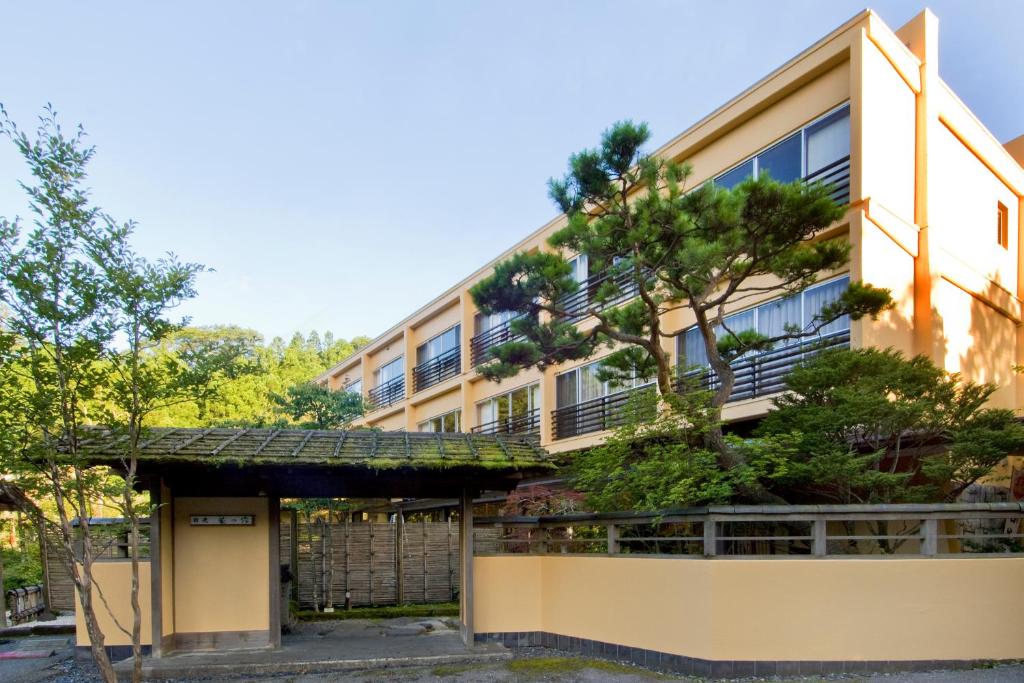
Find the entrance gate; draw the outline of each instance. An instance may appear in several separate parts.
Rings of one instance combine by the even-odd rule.
[[[280,498],[360,498],[455,497],[459,498],[458,553],[460,617],[463,642],[473,643],[472,569],[472,501],[483,490],[511,490],[522,478],[543,473],[553,468],[544,452],[532,444],[495,435],[349,431],[242,429],[155,429],[140,446],[138,472],[158,510],[151,518],[149,578],[151,656],[160,657],[164,652],[280,646],[280,567],[288,561],[281,557]],[[112,434],[89,443],[88,463],[119,468],[123,457],[118,436]],[[127,581],[107,584],[98,577],[108,601],[116,590],[127,591]],[[116,629],[103,629],[113,636],[107,644],[116,646]]]

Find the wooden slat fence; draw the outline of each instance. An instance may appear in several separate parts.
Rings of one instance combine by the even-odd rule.
[[[308,523],[301,515],[282,513],[280,536],[280,557],[293,576],[293,598],[304,609],[331,605],[341,608],[345,605],[346,591],[350,592],[352,606],[385,605],[455,601],[458,597],[458,525],[453,522],[415,522],[393,523],[336,521],[329,525],[321,518]],[[47,590],[50,609],[60,611],[73,611],[75,607],[74,587],[60,556],[60,542],[55,532],[51,532],[44,549],[48,585]],[[95,544],[97,556],[107,559],[125,557],[123,538],[110,539],[93,527],[98,538]],[[142,547],[148,557],[148,545]]]
[[[337,521],[329,524],[323,519],[307,521],[300,516],[293,520],[286,513],[282,521],[280,553],[283,563],[287,561],[296,580],[293,586],[293,597],[302,608],[343,607],[349,593],[352,606],[385,605],[454,601],[458,596],[458,529],[455,523],[422,521],[389,523]]]

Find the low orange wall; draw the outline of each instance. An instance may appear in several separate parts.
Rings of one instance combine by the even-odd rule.
[[[560,556],[493,556],[474,559],[474,615],[476,632],[541,631],[710,660],[773,661],[881,661],[1011,659],[1024,658],[1021,616],[1024,612],[1024,558],[723,560]]]
[[[107,646],[131,645],[131,638],[120,630],[117,624],[131,632],[133,621],[131,602],[131,562],[126,561],[100,561],[93,564],[93,578],[95,585],[92,591],[94,610]],[[139,561],[139,600],[142,614],[141,631],[141,644],[152,645],[152,635],[150,565],[149,561]],[[76,638],[78,646],[89,646],[90,642],[77,593],[75,597]]]

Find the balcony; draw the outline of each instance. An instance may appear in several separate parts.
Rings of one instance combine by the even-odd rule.
[[[731,364],[736,374],[736,382],[728,401],[736,401],[779,393],[785,389],[785,377],[799,363],[809,359],[827,349],[850,348],[850,330],[837,332],[737,360]],[[627,418],[626,410],[631,396],[637,392],[655,390],[652,384],[633,389],[629,389],[552,411],[553,440],[557,440],[610,429],[623,425]],[[688,372],[684,377],[702,388],[714,391],[721,385],[714,373],[700,369]],[[683,381],[677,384],[677,391],[683,387]]]
[[[489,351],[494,347],[519,338],[511,332],[511,320],[502,323],[471,338],[470,344],[472,365],[477,366],[490,360]]]
[[[785,378],[795,365],[811,358],[824,350],[850,347],[850,333],[848,329],[807,340],[733,361],[731,365],[736,375],[734,387],[728,401],[736,401],[764,396],[780,392],[785,389]],[[717,377],[712,371],[704,369],[688,371],[684,376],[688,380],[697,382],[699,387],[713,391],[717,390],[721,385]]]
[[[621,294],[608,301],[602,302],[596,307],[598,311],[613,307],[637,296],[638,290],[631,271],[612,273],[606,271],[591,276],[579,284],[578,290],[557,301],[559,305],[565,313],[567,322],[577,322],[588,317],[592,301],[602,286],[609,282],[613,282],[618,288]]]
[[[405,397],[405,380],[404,376],[400,376],[386,382],[373,388],[368,391],[368,399],[374,410],[384,408],[398,402]]]
[[[848,155],[824,167],[805,177],[805,182],[810,183],[820,182],[832,188],[831,197],[837,204],[844,205],[849,204],[850,196],[850,156]]]
[[[627,410],[632,396],[639,392],[655,390],[654,385],[649,384],[640,387],[627,389],[552,411],[552,439],[557,440],[610,429],[620,426],[627,421]]]
[[[413,370],[413,391],[417,392],[456,376],[461,373],[461,362],[460,349],[456,347],[437,356],[432,359],[418,365]]]
[[[530,437],[539,437],[540,425],[540,409],[534,409],[526,413],[496,420],[472,427],[472,433],[489,434],[503,434]]]

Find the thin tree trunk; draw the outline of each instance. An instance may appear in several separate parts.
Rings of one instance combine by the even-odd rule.
[[[2,543],[0,543],[0,627],[7,627],[8,623],[6,614],[7,610],[6,599],[6,592],[4,589],[4,568],[2,552]]]

